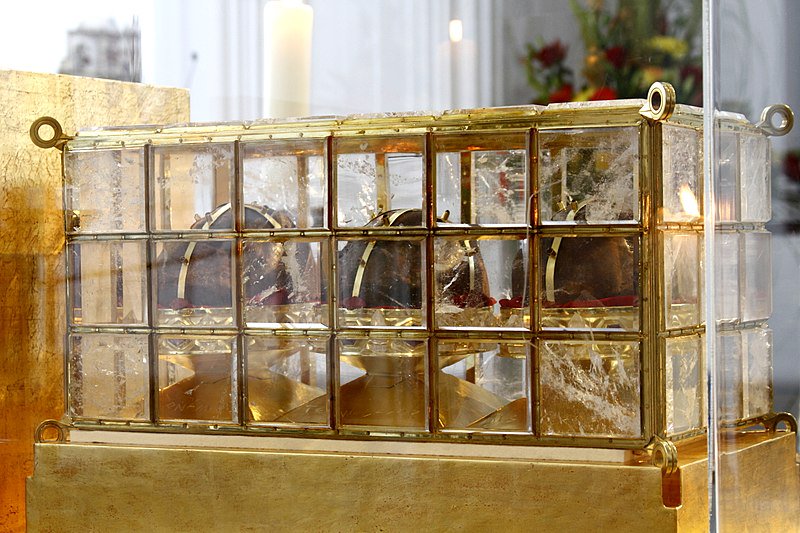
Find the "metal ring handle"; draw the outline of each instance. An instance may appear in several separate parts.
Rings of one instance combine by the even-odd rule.
[[[775,433],[779,424],[784,423],[789,431],[796,433],[798,432],[798,425],[797,421],[791,413],[785,412],[778,412],[780,413],[775,413],[770,416],[765,417],[762,422],[768,432]]]
[[[30,136],[34,144],[39,147],[47,149],[57,147],[65,141],[62,127],[56,119],[48,116],[37,118],[32,124],[30,130]],[[43,126],[48,126],[53,129],[53,133],[52,137],[46,138],[42,137],[40,131]]]
[[[652,464],[656,467],[661,469],[664,475],[669,475],[675,473],[678,469],[678,454],[676,445],[668,440],[654,436],[647,448],[651,448],[652,458]]]
[[[766,132],[769,136],[783,136],[790,132],[793,127],[794,121],[794,115],[790,107],[785,104],[775,104],[765,107],[761,114],[760,121],[757,126]],[[775,116],[780,116],[781,121],[779,126],[773,126],[773,120]]]
[[[49,419],[42,422],[39,425],[36,429],[34,435],[34,441],[37,443],[61,443],[66,442],[67,432],[68,427],[56,420]],[[54,430],[58,433],[55,439],[45,439],[44,434],[49,430]]]
[[[648,92],[646,104],[640,110],[641,115],[652,120],[661,121],[667,120],[672,114],[675,108],[677,100],[675,90],[673,86],[666,82],[654,82],[651,86]]]

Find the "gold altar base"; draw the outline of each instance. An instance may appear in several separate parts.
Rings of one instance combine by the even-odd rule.
[[[272,531],[482,531],[544,530],[549,531],[706,531],[708,520],[706,462],[702,438],[679,447],[679,473],[666,477],[643,457],[629,452],[597,451],[608,461],[616,454],[620,462],[551,461],[500,457],[462,457],[319,451],[259,450],[82,443],[36,445],[36,471],[27,486],[29,531],[200,531],[249,531],[267,528]],[[722,514],[731,531],[790,531],[796,527],[800,504],[800,472],[795,459],[795,433],[752,433],[723,443],[722,486],[739,489],[722,494]],[[197,443],[217,438],[199,435],[141,435],[141,443],[170,439]],[[234,443],[258,441],[261,446],[293,439],[232,437]],[[331,446],[331,442],[295,438],[298,447]],[[341,441],[365,450],[376,443]],[[396,446],[400,451],[406,443],[379,443],[384,451]],[[457,450],[480,450],[482,446],[459,444]],[[741,485],[732,484],[733,469]]]

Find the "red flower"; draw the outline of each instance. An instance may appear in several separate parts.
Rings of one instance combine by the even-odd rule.
[[[510,299],[499,299],[499,303],[502,308],[522,308],[524,303],[522,296],[517,296]]]
[[[589,97],[589,101],[609,100],[613,100],[617,98],[617,94],[615,90],[609,87],[603,86],[598,89]]]
[[[359,297],[351,297],[344,300],[343,305],[346,308],[350,310],[364,308],[366,304],[365,300]]]
[[[539,60],[543,67],[550,67],[564,60],[567,53],[567,47],[562,44],[560,40],[556,40],[551,43],[544,46],[536,53],[534,57]]]
[[[681,80],[686,80],[692,78],[695,82],[702,81],[703,70],[699,65],[688,64],[681,67],[680,72],[680,76]]]
[[[619,46],[615,46],[605,50],[605,54],[606,58],[611,65],[616,69],[621,69],[624,65],[626,61],[627,57],[627,51],[623,47]]]
[[[569,102],[573,97],[573,88],[571,84],[564,84],[557,90],[552,93],[548,96],[548,103],[556,103]]]
[[[790,152],[784,157],[782,168],[784,174],[793,181],[800,182],[800,156],[795,152]]]

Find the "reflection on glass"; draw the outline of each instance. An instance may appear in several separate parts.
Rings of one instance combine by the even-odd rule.
[[[335,159],[337,167],[337,222],[340,227],[358,227],[367,225],[380,213],[401,209],[414,209],[419,210],[423,209],[424,157],[424,143],[421,137],[382,138],[358,139],[340,138],[335,141]],[[424,225],[422,218],[417,225]]]
[[[497,327],[517,329],[524,328],[528,318],[525,312],[527,308],[527,250],[526,241],[521,239],[492,239],[470,240],[455,237],[435,238],[434,252],[436,322],[438,328],[465,327]]]
[[[235,423],[238,418],[236,396],[237,386],[236,373],[237,359],[235,338],[225,336],[176,336],[164,334],[158,336],[157,344],[158,356],[158,419],[163,420],[180,420]]]
[[[771,260],[771,233],[764,231],[743,233],[744,282],[742,304],[742,318],[745,321],[768,319],[772,311],[772,283]]]
[[[439,368],[440,372],[438,378],[439,426],[445,429],[475,431],[528,432],[528,382],[527,345],[522,343],[442,341],[438,345]]]
[[[705,420],[703,416],[705,403],[704,371],[702,365],[701,337],[697,336],[666,339],[666,367],[667,433],[672,436],[688,431],[703,428]]]
[[[448,222],[475,225],[522,225],[527,223],[526,205],[528,197],[526,135],[521,133],[515,134],[498,134],[490,135],[437,135],[435,142],[436,149],[437,187],[436,205],[438,214],[449,212]]]
[[[327,337],[280,338],[247,336],[245,344],[246,348],[248,419],[252,424],[301,425],[328,425],[329,419],[327,360]]]
[[[292,218],[291,226],[299,228],[319,228],[327,226],[327,171],[325,141],[321,140],[300,141],[296,140],[272,140],[262,142],[242,143],[243,171],[243,200],[245,204],[274,217],[274,212],[282,213]],[[246,218],[244,228],[249,229],[259,229],[265,227],[256,220],[250,220]],[[272,224],[272,227],[289,227],[286,225]]]
[[[687,327],[700,324],[700,244],[698,234],[690,233],[686,234],[668,231],[663,233],[664,239],[664,302],[665,324],[666,328],[674,328]]]
[[[542,304],[542,325],[546,328],[571,329],[616,329],[635,330],[639,328],[638,308],[639,302],[638,260],[639,250],[638,239],[631,237],[556,237],[542,240],[540,263],[540,297]]]
[[[661,219],[665,222],[680,222],[697,221],[701,215],[701,195],[702,157],[701,132],[691,128],[663,125],[662,130],[662,140],[663,208],[661,212]]]
[[[637,127],[559,130],[548,130],[540,132],[539,143],[540,168],[539,173],[539,207],[543,224],[570,222],[592,224],[600,224],[618,222],[634,222],[639,220],[639,140]],[[583,207],[583,216],[570,219],[565,211],[574,205]]]
[[[741,218],[743,222],[768,222],[772,215],[771,202],[770,149],[768,138],[763,135],[740,134],[741,169]]]
[[[117,324],[132,325],[146,325],[148,311],[146,305],[146,245],[144,241],[83,241],[68,245],[70,294],[71,323],[85,325]]]
[[[339,240],[338,266],[339,286],[339,325],[346,327],[420,327],[423,322],[423,240],[418,238],[388,238]],[[400,211],[385,214],[390,224],[402,224],[405,219],[411,224],[420,219],[420,211]]]
[[[339,358],[339,418],[343,426],[371,427],[391,431],[427,431],[427,385],[426,370],[427,362],[426,349],[427,341],[391,338],[352,338],[340,337],[338,342]]]
[[[599,341],[541,341],[540,346],[540,365],[539,384],[541,408],[541,433],[547,435],[568,435],[622,437],[637,437],[641,435],[641,397],[639,345],[622,341],[603,342]]]
[[[234,172],[234,153],[232,144],[209,144],[174,146],[160,146],[154,148],[154,196],[155,204],[152,209],[154,230],[184,230],[229,231],[233,229],[233,218],[228,216],[220,220],[214,219],[212,213],[220,214],[217,209],[225,206],[230,207],[232,194],[231,190]]]
[[[98,150],[83,152],[66,151],[64,157],[65,187],[65,198],[69,215],[74,214],[67,222],[67,232],[87,233],[144,232],[145,226],[144,148],[133,148],[132,149]]]
[[[731,132],[723,132],[719,138],[719,168],[716,176],[717,180],[715,184],[715,204],[717,208],[717,222],[733,222],[739,220],[739,189],[739,147],[738,134]]]
[[[232,239],[208,239],[206,240],[176,240],[160,241],[156,243],[156,268],[158,319],[160,325],[183,326],[218,326],[232,323],[233,277]]]
[[[248,239],[242,244],[244,310],[245,320],[249,327],[289,328],[323,327],[328,323],[326,300],[327,283],[326,279],[328,259],[327,248],[323,242],[300,239],[272,239],[268,240]]]
[[[751,329],[747,329],[742,332],[743,350],[745,357],[745,364],[743,370],[745,381],[743,388],[743,416],[750,419],[771,413],[773,409],[772,393],[773,389],[772,364],[772,331],[767,327],[759,327]]]
[[[132,420],[147,421],[150,417],[148,349],[148,336],[144,334],[87,334],[70,336],[68,363],[69,389],[69,414],[74,417],[113,420]]]

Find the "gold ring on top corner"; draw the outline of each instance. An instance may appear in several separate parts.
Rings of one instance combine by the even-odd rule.
[[[784,136],[792,130],[794,122],[794,116],[793,112],[789,106],[785,104],[776,104],[765,107],[761,114],[760,121],[756,126],[761,129],[769,136]],[[776,126],[773,121],[776,116],[780,118],[780,123]]]
[[[70,426],[62,423],[56,420],[49,419],[42,422],[39,425],[36,429],[34,435],[34,441],[37,443],[66,443],[68,438]]]
[[[798,432],[798,423],[795,417],[791,413],[785,412],[779,412],[764,417],[761,422],[769,433],[775,433],[779,424],[783,422],[790,431],[796,433]]]
[[[63,151],[65,145],[71,138],[63,133],[63,128],[55,118],[47,116],[43,116],[35,120],[32,124],[29,132],[31,139],[36,146],[46,149],[52,148],[56,148]],[[42,129],[45,128],[45,134],[43,137]],[[46,130],[48,128],[52,130],[52,134]]]
[[[665,121],[673,114],[677,101],[675,89],[670,83],[664,82],[654,82],[651,86],[648,92],[645,105],[640,109],[639,113],[646,118],[658,121]]]
[[[670,441],[655,435],[646,448],[651,452],[652,464],[661,469],[664,475],[669,475],[675,473],[678,469],[678,454],[676,445]]]

